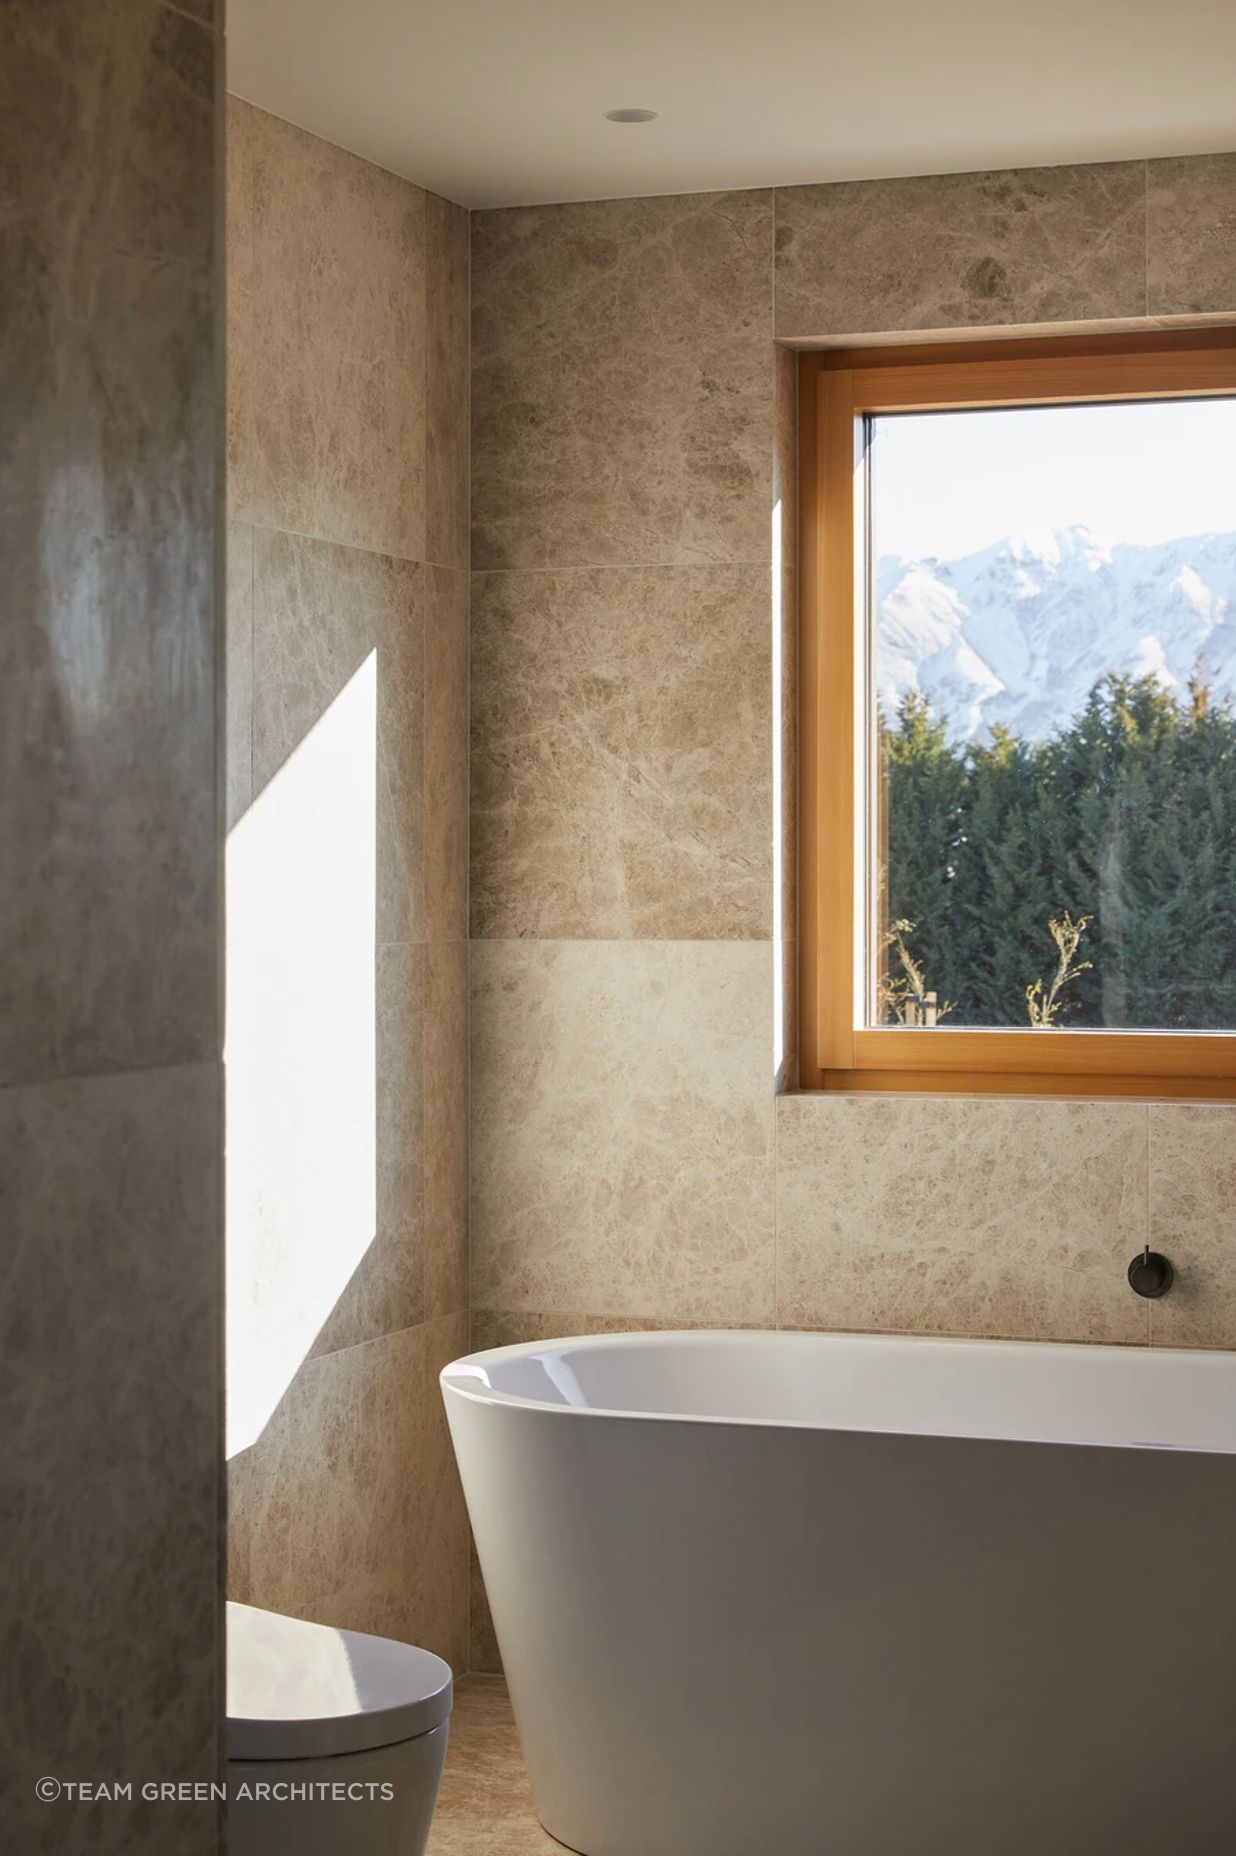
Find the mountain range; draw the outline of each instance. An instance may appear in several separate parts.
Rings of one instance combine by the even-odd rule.
[[[890,718],[907,691],[919,691],[943,720],[950,740],[989,740],[994,726],[1001,723],[1026,740],[1044,739],[1079,714],[1095,682],[1108,673],[1155,676],[1172,692],[1182,696],[1197,669],[1219,697],[1236,697],[1236,532],[1206,534],[1153,544],[1105,543],[1085,527],[1012,537],[956,559],[881,557],[876,570],[877,627],[876,680],[879,703]]]

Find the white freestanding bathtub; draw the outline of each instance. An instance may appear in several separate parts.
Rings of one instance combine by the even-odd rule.
[[[445,1401],[537,1809],[549,1833],[587,1856],[1226,1856],[1236,1842],[1236,1356],[1078,1346],[763,1333],[680,1333],[591,1337],[478,1352],[442,1372]]]

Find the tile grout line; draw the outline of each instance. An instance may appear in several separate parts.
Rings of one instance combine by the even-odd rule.
[[[279,123],[296,134],[318,143],[401,184],[426,200],[431,197],[444,201],[470,216],[477,210],[434,189],[426,187],[369,156],[360,155],[355,150],[329,138],[246,96],[228,83],[223,92],[224,98],[241,103],[249,110]],[[162,0],[162,4],[181,10],[174,0]]]
[[[458,1308],[452,1308],[376,1334],[364,1336],[340,1346],[307,1353],[300,1362],[289,1386],[308,1368],[321,1361],[332,1360],[366,1347],[372,1347],[408,1335],[421,1333],[439,1323],[454,1320],[468,1311]]]
[[[393,562],[468,576],[471,570],[467,565],[434,560],[424,555],[406,554],[309,530],[283,526],[270,521],[260,521],[243,511],[229,510],[229,519],[238,525],[250,527],[255,534],[259,531],[299,541],[308,541],[322,546],[339,548]]]
[[[15,1101],[19,1094],[59,1089],[66,1086],[111,1083],[185,1071],[214,1070],[223,1071],[223,1059],[218,1051],[197,1057],[176,1058],[144,1064],[128,1064],[117,1068],[76,1070],[53,1075],[13,1076],[0,1081],[0,1100]]]
[[[464,545],[466,558],[464,594],[465,648],[465,776],[463,838],[464,872],[464,1012],[465,1138],[464,1253],[466,1351],[473,1351],[473,1282],[472,1153],[473,1131],[471,922],[472,896],[471,837],[472,791],[471,725],[472,719],[472,386],[473,217],[469,211],[466,223],[466,247],[464,325],[466,351],[463,432],[465,459]],[[466,1510],[462,1546],[463,1562],[463,1636],[465,1669],[470,1672],[473,1664],[473,1628],[472,1529]]]
[[[172,12],[192,24],[200,27],[213,37],[218,30],[220,24],[216,16],[208,19],[190,11],[182,4],[177,4],[177,0],[161,0],[164,12]]]
[[[714,571],[757,568],[771,573],[770,561],[766,553],[762,556],[683,561],[652,560],[646,561],[608,561],[480,567],[471,567],[472,579],[513,575],[659,571]]]
[[[619,935],[483,935],[472,933],[464,937],[472,944],[519,946],[534,948],[546,946],[603,946],[628,947],[661,946],[747,948],[773,948],[776,944],[772,935],[724,937],[659,935],[655,936]]]

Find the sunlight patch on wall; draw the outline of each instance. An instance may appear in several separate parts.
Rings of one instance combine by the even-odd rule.
[[[230,833],[227,846],[226,1210],[227,1226],[227,1454],[231,1457],[259,1437],[373,1238],[376,1222],[375,1026],[376,740],[377,658],[371,654]]]

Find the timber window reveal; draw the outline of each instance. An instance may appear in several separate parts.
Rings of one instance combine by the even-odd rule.
[[[1216,334],[856,351],[800,358],[801,627],[800,652],[800,1037],[803,1086],[1027,1093],[1236,1096],[1236,337]]]

